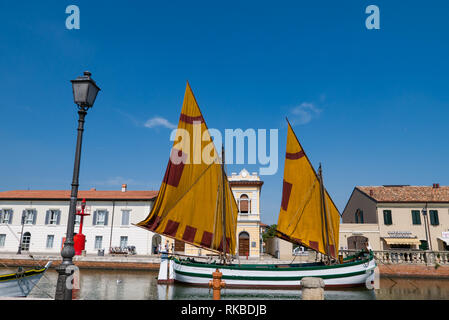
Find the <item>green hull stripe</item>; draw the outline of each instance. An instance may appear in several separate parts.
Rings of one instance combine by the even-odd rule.
[[[324,279],[329,279],[350,277],[359,275],[366,274],[366,271],[359,271],[357,272],[348,273],[344,274],[326,275],[315,275],[297,276],[281,277],[253,276],[239,276],[223,275],[221,279],[237,280],[270,281],[293,281],[300,280],[304,277],[318,277]],[[212,274],[204,274],[181,271],[175,269],[174,271],[178,274],[186,276],[205,278],[212,278]]]
[[[319,266],[312,266],[292,267],[288,265],[282,265],[285,267],[277,267],[277,265],[269,264],[258,264],[247,265],[249,264],[241,265],[228,265],[212,264],[192,262],[178,259],[172,256],[172,258],[176,264],[184,265],[188,266],[206,268],[211,268],[242,270],[254,270],[261,271],[259,270],[274,271],[305,271],[320,270],[333,269],[352,266],[368,263],[375,258],[371,252],[369,258],[358,261],[339,264],[326,266],[327,265]]]

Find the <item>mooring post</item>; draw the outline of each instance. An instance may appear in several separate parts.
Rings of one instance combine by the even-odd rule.
[[[302,295],[302,300],[324,300],[324,289],[325,285],[323,280],[320,278],[309,277],[305,277],[301,279]]]
[[[222,279],[222,273],[218,270],[220,269],[216,269],[216,270],[213,274],[212,272],[213,278],[213,280],[209,281],[209,288],[212,288],[213,290],[213,300],[220,300],[221,296],[221,289],[225,287],[226,285],[226,283],[220,279]]]

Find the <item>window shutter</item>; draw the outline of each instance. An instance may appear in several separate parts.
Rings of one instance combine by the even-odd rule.
[[[57,213],[57,219],[56,224],[59,225],[60,225],[61,211],[62,210],[58,210]]]
[[[12,224],[13,220],[13,210],[10,211],[9,224]]]
[[[438,212],[437,210],[430,210],[430,219],[431,225],[439,225]]]
[[[122,225],[129,225],[129,211],[125,210],[126,211],[122,211]]]
[[[0,223],[4,222],[3,221],[3,210],[0,210]]]
[[[94,211],[93,216],[92,225],[96,226],[94,225],[96,225],[97,215],[97,211]]]
[[[105,211],[104,225],[106,225],[104,226],[108,225],[108,211]]]
[[[45,221],[45,225],[48,225],[49,223],[50,214],[50,210],[47,210],[46,213]]]
[[[21,224],[25,224],[26,212],[28,211],[24,210],[23,209],[22,215],[22,219]]]
[[[36,224],[37,210],[33,210],[33,225],[35,225]]]

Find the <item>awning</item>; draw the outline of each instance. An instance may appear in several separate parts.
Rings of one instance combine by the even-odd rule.
[[[383,238],[388,245],[420,245],[421,243],[422,242],[418,239],[414,238]]]
[[[449,238],[443,237],[439,237],[438,239],[446,243],[446,245],[449,245]]]

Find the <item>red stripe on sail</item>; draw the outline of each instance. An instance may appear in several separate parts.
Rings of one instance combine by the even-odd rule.
[[[313,249],[317,251],[319,251],[319,243],[315,241],[309,241],[309,246]]]
[[[295,160],[299,159],[305,156],[305,154],[303,150],[300,151],[296,153],[286,153],[286,159]]]
[[[284,211],[287,211],[288,205],[292,187],[292,184],[289,183],[284,180],[283,179],[283,184],[282,199],[281,206]]]
[[[171,155],[169,161],[166,172],[164,177],[163,182],[170,186],[177,187],[181,178],[185,163],[188,155],[184,153],[180,150],[172,149]]]
[[[159,224],[161,219],[160,216],[156,215],[154,215],[149,221],[146,225],[151,231],[154,231],[157,227]]]
[[[228,237],[226,237],[226,253],[229,253],[230,251],[230,238]],[[220,244],[218,249],[219,251],[223,251],[223,239],[221,239]]]
[[[212,244],[212,240],[213,234],[209,232],[205,231],[204,230],[201,242],[201,245],[206,247],[210,248]]]
[[[193,242],[197,229],[187,225],[184,232],[183,237],[182,239],[189,242]]]
[[[335,247],[334,245],[329,245],[329,252],[330,250],[329,254],[333,257],[334,257],[336,256]]]
[[[205,122],[203,116],[198,116],[194,117],[186,115],[181,113],[180,118],[180,120],[186,123],[193,124],[194,122],[198,122],[203,123]]]
[[[171,221],[173,220],[168,220],[167,224],[163,233],[167,235],[175,237],[177,230],[179,226],[179,222]]]

